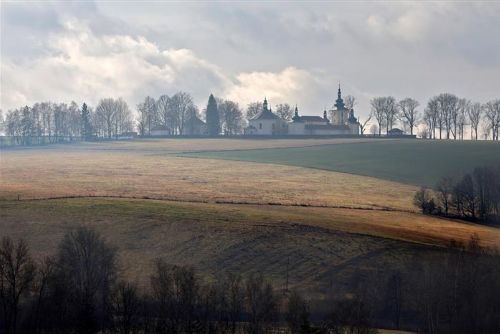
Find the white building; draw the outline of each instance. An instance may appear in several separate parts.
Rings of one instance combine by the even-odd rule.
[[[341,89],[339,84],[338,92],[338,96],[333,108],[330,112],[332,115],[332,125],[342,126],[346,126],[349,128],[349,132],[345,134],[355,135],[359,135],[360,131],[359,123],[357,119],[354,115],[354,109],[347,109],[344,104],[341,94]]]
[[[245,135],[262,135],[266,136],[281,135],[287,135],[287,122],[272,112],[268,105],[267,99],[265,99],[263,105],[262,109],[259,113],[249,120],[249,126],[245,130]]]
[[[299,116],[297,106],[295,109],[295,114],[292,119],[293,121],[288,126],[288,134],[291,135],[323,136],[334,135],[359,135],[359,124],[357,120],[354,116],[354,109],[348,110],[345,106],[341,94],[340,86],[339,85],[338,97],[334,106],[330,112],[332,116],[332,120],[330,121],[327,116],[327,111],[325,110],[322,117],[318,116]]]
[[[359,123],[354,114],[354,110],[346,108],[342,99],[340,86],[339,84],[337,100],[330,112],[332,116],[332,120],[328,119],[326,109],[323,113],[323,117],[319,116],[300,116],[296,107],[294,116],[292,122],[288,123],[272,112],[268,106],[267,99],[264,100],[263,109],[253,118],[249,121],[249,125],[245,130],[245,135],[269,135],[317,136],[354,135],[359,135],[360,131]]]

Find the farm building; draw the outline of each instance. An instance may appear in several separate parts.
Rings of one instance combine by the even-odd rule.
[[[152,136],[169,136],[171,133],[170,128],[166,126],[160,125],[161,126],[157,126],[151,129],[150,134]]]
[[[387,133],[388,136],[403,136],[404,134],[404,133],[401,129],[397,128],[392,128],[394,129],[390,129]]]
[[[207,128],[206,123],[199,118],[197,114],[193,114],[190,118],[186,120],[184,128],[184,133],[182,134],[189,136],[202,136],[207,135]]]

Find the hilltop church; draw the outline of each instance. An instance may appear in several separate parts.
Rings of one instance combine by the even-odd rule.
[[[300,116],[296,106],[295,113],[290,124],[272,112],[268,105],[267,99],[264,100],[263,107],[261,111],[253,118],[249,121],[249,125],[245,130],[245,135],[265,135],[270,136],[281,135],[304,136],[320,136],[343,135],[359,135],[359,123],[355,116],[353,109],[348,110],[345,106],[341,94],[341,89],[339,84],[337,99],[333,107],[329,112],[333,119],[328,119],[328,114],[326,110],[323,112],[323,116]]]

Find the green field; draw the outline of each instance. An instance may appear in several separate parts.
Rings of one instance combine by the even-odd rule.
[[[472,170],[475,166],[500,164],[500,143],[496,142],[409,140],[395,140],[391,141],[377,141],[348,143],[341,145],[324,145],[309,147],[263,149],[203,152],[183,154],[183,156],[262,162],[305,167],[329,170],[373,177],[416,185],[433,186],[443,175],[458,174]]]

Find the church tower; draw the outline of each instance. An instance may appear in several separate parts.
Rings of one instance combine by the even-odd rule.
[[[335,106],[337,109],[338,110],[344,110],[345,108],[345,107],[341,94],[341,89],[340,84],[339,82],[338,92],[338,96],[336,101]]]
[[[347,123],[349,115],[348,114],[349,111],[345,108],[345,105],[342,96],[341,88],[339,83],[338,91],[337,94],[337,98],[335,102],[334,107],[332,111],[332,123],[338,125],[344,125]]]

